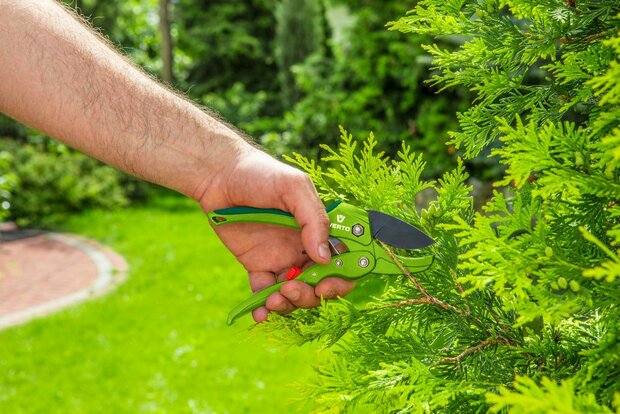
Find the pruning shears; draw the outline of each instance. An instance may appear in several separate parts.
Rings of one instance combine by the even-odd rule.
[[[358,279],[370,274],[399,275],[403,273],[401,269],[379,243],[402,249],[419,249],[432,245],[433,239],[417,228],[393,216],[377,211],[367,211],[347,203],[338,201],[326,208],[330,223],[329,242],[332,258],[329,264],[314,264],[303,271],[295,266],[287,274],[286,280],[297,279],[313,286],[325,278],[334,276],[349,280]],[[207,215],[213,226],[218,226],[236,223],[259,223],[283,226],[300,229],[293,216],[288,212],[276,209],[264,209],[248,207],[235,207],[211,211]],[[265,304],[271,294],[280,290],[285,280],[257,292],[233,308],[228,315],[228,325],[232,324],[239,317]],[[432,264],[433,256],[404,257],[394,256],[411,273],[424,271]]]

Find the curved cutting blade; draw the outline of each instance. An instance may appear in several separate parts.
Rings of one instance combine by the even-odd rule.
[[[429,236],[415,227],[397,218],[381,212],[370,210],[368,212],[373,239],[374,238],[394,247],[405,249],[420,249],[434,244],[434,240]]]

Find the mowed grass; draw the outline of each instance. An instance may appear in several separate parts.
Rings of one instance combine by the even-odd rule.
[[[226,326],[226,315],[232,306],[250,294],[245,271],[221,244],[209,226],[204,215],[195,203],[173,196],[159,196],[147,204],[113,212],[94,211],[74,217],[65,225],[68,231],[96,239],[110,246],[125,257],[130,267],[128,280],[114,291],[105,296],[22,326],[0,332],[0,413],[253,413],[306,412],[307,408],[291,401],[296,397],[297,389],[289,386],[292,382],[310,379],[317,356],[316,348],[295,348],[284,351],[256,330],[248,331],[251,321],[248,315],[231,327]]]

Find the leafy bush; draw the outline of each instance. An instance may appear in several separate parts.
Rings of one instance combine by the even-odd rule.
[[[219,113],[224,120],[241,129],[251,135],[268,128],[273,125],[275,121],[269,118],[260,116],[267,103],[268,97],[266,92],[262,91],[253,93],[247,91],[243,83],[237,82],[230,89],[221,93],[210,93],[203,96],[202,101],[205,105]]]
[[[90,207],[112,208],[127,205],[129,187],[122,186],[122,175],[111,167],[105,166],[82,154],[72,151],[60,144],[51,144],[46,148],[41,144],[30,143],[22,145],[10,140],[0,141],[0,153],[3,149],[12,154],[4,166],[17,179],[8,201],[10,202],[9,217],[21,225],[54,225],[70,214]]]
[[[331,364],[318,367],[319,381],[305,388],[323,412],[481,412],[485,411],[540,412],[610,412],[620,410],[620,191],[620,6],[616,0],[589,2],[551,0],[534,4],[527,0],[424,0],[408,15],[392,25],[394,29],[436,36],[466,35],[471,38],[456,50],[444,50],[435,44],[424,47],[434,55],[435,81],[441,86],[464,85],[478,95],[471,108],[459,114],[460,129],[451,134],[452,143],[471,158],[501,141],[493,153],[507,169],[497,186],[510,186],[504,191],[497,191],[481,212],[474,213],[462,164],[433,183],[420,180],[425,163],[405,145],[394,160],[375,152],[376,141],[371,137],[359,152],[351,135],[344,134],[338,151],[325,147],[327,168],[297,154],[292,160],[310,173],[325,198],[343,198],[367,208],[378,208],[423,228],[438,242],[430,248],[437,260],[427,272],[386,279],[386,291],[359,310],[346,301],[326,304],[318,309],[298,311],[292,317],[276,317],[264,327],[291,344],[319,340],[328,345],[339,344]],[[438,198],[418,213],[414,197],[426,187],[434,188]],[[530,71],[545,71],[538,84],[523,76]]]
[[[338,27],[345,18],[332,19],[331,27],[334,31],[329,52],[321,51],[293,68],[297,86],[303,98],[286,113],[280,131],[283,141],[292,143],[292,149],[317,157],[320,143],[334,144],[338,125],[345,124],[356,135],[364,135],[373,130],[383,132],[383,138],[379,145],[390,154],[395,154],[403,140],[410,144],[416,150],[424,151],[432,161],[428,174],[438,174],[455,163],[454,149],[445,146],[446,131],[456,126],[455,112],[465,101],[460,91],[438,99],[434,91],[425,84],[428,68],[427,53],[419,46],[425,36],[407,36],[386,30],[385,22],[400,15],[413,2],[401,0],[385,2],[356,2],[348,12],[351,23],[345,28]],[[270,133],[262,140],[267,144],[275,140]]]

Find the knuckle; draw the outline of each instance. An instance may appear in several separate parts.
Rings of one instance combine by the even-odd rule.
[[[313,182],[311,178],[308,174],[304,173],[302,173],[302,179],[304,183],[308,186],[312,188],[314,188],[314,186]]]
[[[291,168],[286,175],[287,180],[289,184],[297,188],[302,188],[307,186],[312,185],[312,181],[310,177],[305,173],[297,169]]]
[[[329,227],[330,223],[329,219],[324,209],[320,208],[322,209],[318,209],[317,221],[318,225],[322,227],[327,228]]]
[[[275,297],[269,299],[266,305],[269,310],[278,312],[283,310],[287,307],[282,297]]]
[[[293,176],[293,180],[297,185],[307,187],[307,186],[311,186],[312,184],[311,178],[306,174],[298,170],[294,170]]]
[[[292,169],[278,177],[277,186],[276,190],[280,191],[284,195],[295,193],[304,186],[305,178],[304,179],[305,174],[300,171]]]

